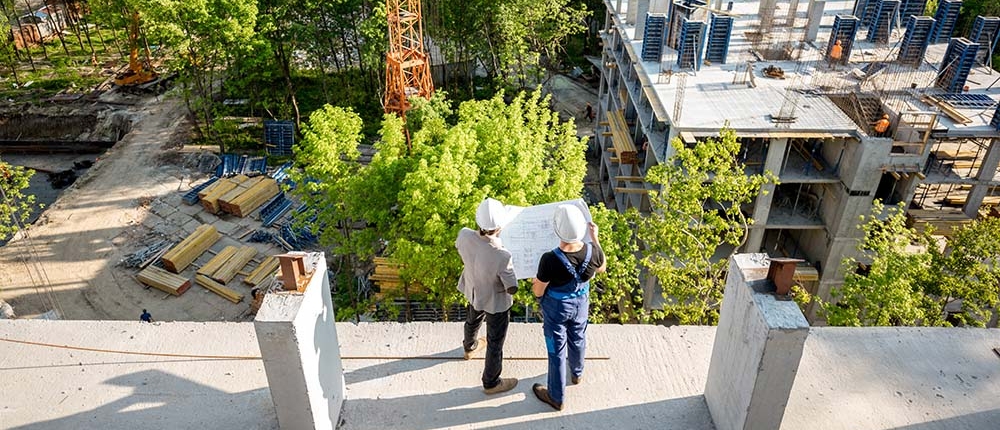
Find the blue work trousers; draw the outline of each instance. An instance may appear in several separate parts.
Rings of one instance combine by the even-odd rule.
[[[578,297],[561,300],[553,298],[546,294],[541,301],[541,306],[543,317],[543,329],[548,357],[548,391],[552,400],[559,404],[563,403],[563,396],[566,384],[566,367],[568,354],[569,368],[574,376],[581,376],[584,369],[584,359],[586,344],[586,334],[589,305],[589,294],[584,294]]]

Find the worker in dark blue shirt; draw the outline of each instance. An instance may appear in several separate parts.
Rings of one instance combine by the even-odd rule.
[[[143,322],[151,323],[152,321],[151,314],[145,309],[143,309],[142,313],[140,316],[140,320]]]

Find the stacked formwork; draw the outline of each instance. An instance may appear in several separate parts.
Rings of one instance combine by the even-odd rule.
[[[708,35],[708,39],[706,53],[706,60],[714,63],[725,64],[727,60],[734,19],[728,16],[713,15],[711,21],[710,29]]]
[[[899,63],[919,67],[923,60],[931,38],[931,32],[934,26],[934,19],[926,16],[911,16],[907,21],[906,33],[900,46],[898,60]]]
[[[878,0],[876,11],[869,26],[867,41],[874,43],[888,43],[892,29],[895,25],[895,21],[900,4],[899,0]]]
[[[974,23],[969,39],[972,41],[980,44],[980,48],[977,57],[977,64],[985,64],[989,58],[996,49],[997,44],[1000,39],[1000,18],[996,17],[991,17],[977,16]]]
[[[828,43],[826,50],[825,58],[828,62],[832,62],[831,53],[837,40],[841,42],[842,52],[840,63],[846,64],[849,60],[856,36],[861,23],[860,19],[851,15],[837,15],[834,21],[834,25]]]
[[[940,0],[937,11],[934,18],[936,22],[932,34],[932,39],[931,43],[944,43],[948,41],[954,31],[962,4],[962,0]]]
[[[935,86],[944,90],[950,93],[957,93],[962,91],[966,83],[968,76],[975,64],[977,55],[979,48],[979,44],[970,41],[964,38],[952,38],[943,60],[939,71]]]
[[[645,22],[643,39],[642,44],[642,61],[660,61],[665,41],[666,34],[667,18],[666,14],[656,13],[648,13]]]
[[[703,38],[705,31],[705,23],[700,21],[694,21],[684,18],[677,49],[678,53],[677,65],[681,70],[688,69],[700,70],[703,53]]]
[[[927,0],[902,0],[899,11],[899,18],[905,23],[910,16],[923,16],[926,9]]]
[[[992,128],[993,128],[999,132],[1000,132],[1000,105],[998,105],[995,111],[992,119],[990,124]]]
[[[878,5],[878,0],[857,0],[853,12],[854,16],[858,17],[862,25],[870,25],[876,13]]]

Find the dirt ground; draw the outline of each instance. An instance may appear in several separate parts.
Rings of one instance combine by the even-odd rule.
[[[92,168],[47,208],[35,225],[0,249],[0,297],[12,305],[19,316],[28,317],[55,309],[63,319],[86,320],[132,320],[138,318],[143,309],[148,309],[155,319],[196,321],[239,320],[248,313],[248,301],[233,304],[199,286],[194,286],[179,298],[139,284],[133,279],[136,270],[115,266],[124,256],[162,238],[179,241],[201,223],[212,223],[224,234],[241,234],[257,227],[260,223],[251,219],[223,218],[203,212],[200,207],[181,204],[181,194],[206,178],[205,174],[175,162],[185,158],[170,149],[188,128],[183,103],[176,99],[150,98],[134,106],[132,131],[100,158]],[[250,291],[237,280],[228,285],[245,295]],[[276,247],[258,245],[259,252],[272,254],[278,252]],[[225,237],[212,248],[217,250],[236,241]],[[212,256],[207,253],[198,261],[203,262]]]

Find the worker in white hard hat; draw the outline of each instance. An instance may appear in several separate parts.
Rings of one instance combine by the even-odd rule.
[[[463,346],[466,361],[478,350],[486,348],[485,365],[482,380],[484,390],[488,395],[512,390],[517,384],[517,378],[499,378],[502,370],[503,347],[509,323],[509,313],[517,286],[517,281],[510,252],[504,248],[499,237],[500,230],[508,221],[507,210],[501,202],[487,197],[478,207],[476,214],[477,231],[464,227],[458,234],[455,244],[464,265],[457,287],[468,300],[468,315],[464,328]],[[486,322],[486,337],[476,339],[484,318]]]
[[[583,377],[587,322],[589,309],[589,281],[595,274],[606,271],[605,256],[598,243],[598,226],[592,222],[588,223],[580,209],[572,205],[560,205],[554,215],[554,230],[560,241],[559,246],[542,255],[532,287],[533,293],[540,300],[543,317],[543,329],[548,357],[548,371],[547,386],[534,383],[532,390],[536,397],[558,410],[562,410],[566,378],[567,358],[572,384],[579,384]],[[581,240],[589,233],[591,243],[585,243]]]

